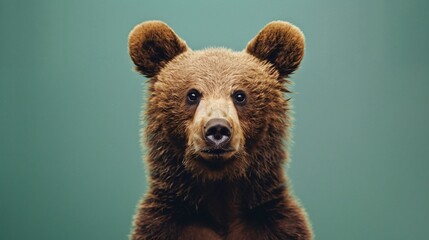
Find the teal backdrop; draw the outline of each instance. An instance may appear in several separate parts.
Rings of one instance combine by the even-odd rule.
[[[223,46],[236,50],[242,50],[251,38],[270,20],[287,20],[300,27],[306,35],[306,53],[301,68],[292,76],[295,125],[293,131],[294,143],[291,147],[292,160],[287,169],[295,193],[307,210],[318,240],[407,239],[428,239],[429,233],[429,1],[370,0],[354,1],[274,1],[227,0],[209,1],[88,1],[81,0],[69,1],[53,0],[23,1],[1,0],[0,11],[0,240],[40,240],[127,239],[136,205],[147,188],[146,173],[141,158],[142,150],[139,145],[139,116],[146,79],[134,72],[127,51],[127,36],[132,27],[142,21],[156,19],[166,21],[194,50],[212,46]]]

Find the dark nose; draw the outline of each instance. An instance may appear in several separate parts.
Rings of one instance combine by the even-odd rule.
[[[219,118],[215,118],[208,121],[205,126],[205,137],[206,143],[210,146],[219,147],[223,147],[229,142],[231,135],[231,127],[229,123],[224,119]]]

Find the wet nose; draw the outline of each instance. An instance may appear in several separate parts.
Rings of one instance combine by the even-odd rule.
[[[227,120],[219,118],[215,118],[208,121],[205,126],[205,137],[206,143],[210,146],[218,147],[222,147],[226,145],[229,141],[231,136],[231,127]]]

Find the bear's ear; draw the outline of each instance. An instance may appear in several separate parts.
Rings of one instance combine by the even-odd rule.
[[[286,77],[297,69],[303,57],[304,51],[304,36],[300,29],[290,23],[282,21],[273,21],[266,25],[258,34],[258,35],[249,42],[246,48],[246,52],[263,61],[266,61],[270,63],[278,70],[280,78]]]
[[[129,53],[132,60],[136,66],[136,70],[148,77],[152,77],[159,73],[162,67],[164,67],[166,63],[170,61],[175,57],[188,50],[186,43],[181,39],[176,34],[168,25],[160,21],[147,21],[135,26],[129,35],[128,41]]]

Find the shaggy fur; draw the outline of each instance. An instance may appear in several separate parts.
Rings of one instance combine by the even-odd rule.
[[[134,222],[131,240],[164,239],[242,240],[253,239],[275,239],[312,240],[312,233],[305,213],[290,193],[286,178],[282,167],[288,157],[282,142],[288,138],[288,129],[291,125],[288,113],[289,103],[284,97],[287,81],[283,78],[295,70],[302,58],[304,46],[303,36],[299,29],[286,22],[274,22],[267,25],[248,45],[246,51],[236,52],[221,48],[191,51],[179,37],[166,25],[160,22],[145,22],[134,28],[129,37],[129,53],[138,71],[150,78],[147,108],[144,115],[146,123],[145,137],[148,154],[146,158],[149,170],[149,190],[139,206]],[[231,143],[235,149],[231,154],[213,158],[202,155],[204,124],[214,116],[226,119],[233,129]],[[196,89],[201,95],[200,103],[192,105],[186,101],[189,89]],[[233,93],[243,91],[246,95],[246,104],[237,104],[233,99]]]
[[[303,57],[304,49],[304,36],[301,31],[297,27],[286,22],[276,21],[269,24],[251,41],[249,43],[246,49],[248,53],[260,59],[266,60],[275,66],[279,73],[280,77],[286,77],[297,69]]]
[[[136,66],[136,70],[149,77],[156,75],[165,64],[179,54],[186,51],[187,47],[184,41],[179,38],[169,26],[162,22],[158,21],[153,21],[140,24],[134,27],[129,36],[129,51],[131,58]]]

